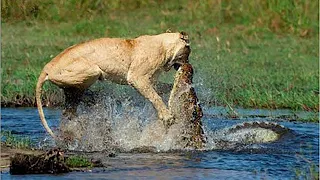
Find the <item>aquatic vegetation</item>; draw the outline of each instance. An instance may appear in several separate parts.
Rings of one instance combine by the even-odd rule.
[[[31,148],[33,144],[30,138],[28,137],[19,137],[16,135],[12,134],[12,132],[11,131],[1,130],[1,143],[4,143],[4,145],[12,147],[12,148],[27,149]]]
[[[314,164],[310,164],[309,168],[307,170],[298,168],[295,169],[295,175],[297,179],[306,179],[319,180],[319,171],[317,171],[317,167],[319,170],[319,166],[318,166]]]
[[[93,163],[89,161],[86,157],[79,155],[75,155],[67,157],[66,161],[66,165],[71,168],[75,168],[88,167],[90,168],[93,167]]]
[[[319,180],[319,163],[318,165],[311,161],[305,158],[304,156],[296,154],[298,155],[295,156],[302,160],[307,164],[306,168],[304,165],[304,167],[294,168],[295,172],[295,178],[298,179],[306,179]]]

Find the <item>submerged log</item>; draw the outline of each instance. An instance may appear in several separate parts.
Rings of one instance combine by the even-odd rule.
[[[11,159],[10,170],[10,174],[14,175],[23,174],[52,174],[65,173],[70,172],[70,168],[65,164],[64,152],[59,149],[54,149],[40,155],[24,154],[18,153],[14,155]]]

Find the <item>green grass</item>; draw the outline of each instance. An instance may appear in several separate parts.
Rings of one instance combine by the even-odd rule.
[[[312,163],[310,163],[307,169],[305,169],[299,168],[295,169],[295,179],[306,179],[319,180],[319,171],[318,166]]]
[[[66,159],[66,165],[71,168],[78,168],[87,167],[92,168],[93,166],[93,164],[85,157],[77,155],[73,155],[75,156],[71,156]]]
[[[203,77],[203,83],[212,90],[212,95],[210,99],[215,97],[220,100],[224,101],[244,107],[280,108],[303,109],[318,109],[318,75],[319,71],[318,66],[318,53],[316,48],[313,52],[313,47],[318,45],[316,41],[301,39],[290,36],[277,36],[266,32],[256,37],[248,35],[243,37],[235,32],[225,29],[228,33],[219,35],[219,42],[211,43],[214,39],[208,42],[204,40],[202,48],[194,48],[199,53],[193,54],[193,58],[201,62],[194,63],[198,73],[199,78]],[[211,52],[206,50],[212,48]],[[233,33],[233,37],[229,35]],[[227,44],[230,44],[229,48]]]
[[[4,145],[14,148],[23,149],[30,149],[32,146],[32,142],[30,138],[28,137],[19,137],[15,135],[12,134],[11,131],[1,131],[1,142],[5,144]]]
[[[1,100],[2,104],[34,105],[34,91],[37,78],[43,66],[64,49],[74,44],[94,38],[105,37],[116,37],[131,38],[144,34],[153,34],[165,32],[168,28],[174,31],[184,30],[190,34],[192,53],[189,59],[195,68],[195,77],[194,82],[198,92],[199,99],[204,103],[212,105],[226,105],[234,107],[253,108],[287,108],[295,110],[306,110],[319,111],[319,67],[318,20],[319,14],[318,1],[300,0],[289,1],[263,0],[225,1],[212,0],[190,1],[155,1],[134,0],[126,1],[118,0],[107,3],[103,1],[84,0],[80,1],[55,1],[51,0],[17,1],[6,0],[1,4],[2,12],[2,80]],[[60,90],[54,86],[46,84],[45,88],[44,99],[49,106],[62,101]],[[161,81],[172,82],[173,72],[161,77]]]

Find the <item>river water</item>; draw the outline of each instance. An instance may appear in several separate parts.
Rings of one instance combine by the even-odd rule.
[[[115,157],[111,157],[105,158],[103,153],[97,153],[96,156],[102,159],[105,168],[96,168],[89,172],[75,172],[59,175],[17,175],[13,176],[6,172],[2,172],[1,179],[80,179],[289,179],[310,177],[310,167],[315,164],[317,170],[319,166],[319,123],[313,123],[289,122],[277,118],[277,123],[291,129],[293,132],[276,142],[259,144],[249,144],[238,148],[222,149],[208,149],[204,151],[182,151],[150,153],[117,153]],[[36,108],[1,108],[1,130],[10,130],[13,134],[30,137],[35,142],[37,147],[49,146],[52,141],[45,131],[40,122]],[[216,131],[246,121],[272,121],[267,118],[242,118],[237,120],[224,118],[223,116],[217,116],[219,108],[209,108],[204,111],[203,123],[207,133]],[[45,113],[49,126],[53,128],[58,127],[61,114],[61,110],[44,108]],[[250,114],[261,114],[262,110],[243,110],[243,112]],[[282,115],[288,113],[288,111],[269,111],[267,113]]]

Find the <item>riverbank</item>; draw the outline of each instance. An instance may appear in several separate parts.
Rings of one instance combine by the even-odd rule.
[[[155,34],[164,32],[168,29],[175,31],[183,30],[190,34],[192,51],[190,60],[195,69],[194,83],[200,100],[207,105],[215,106],[220,105],[229,107],[305,110],[319,112],[319,100],[318,29],[319,25],[317,14],[312,12],[317,12],[318,2],[307,4],[289,4],[285,1],[279,4],[272,1],[260,2],[247,0],[248,6],[238,9],[240,5],[233,1],[222,3],[216,2],[212,4],[208,1],[204,4],[196,3],[192,5],[178,1],[158,2],[131,1],[128,7],[124,6],[119,3],[93,5],[89,7],[90,0],[73,3],[44,3],[45,1],[34,1],[20,6],[10,2],[2,3],[3,8],[6,4],[12,11],[5,11],[2,20],[2,73],[1,106],[35,106],[35,85],[38,77],[44,65],[66,48],[72,45],[95,38],[106,37],[116,37],[131,38],[144,34]],[[47,83],[44,88],[43,99],[45,105],[50,107],[62,105],[63,96],[60,90],[53,85]],[[104,89],[118,95],[133,93],[132,89],[107,83],[100,83],[92,87],[92,91]],[[164,82],[172,82],[174,71],[159,78]],[[16,7],[24,7],[24,11]],[[104,5],[104,9],[98,8]],[[46,8],[50,9],[47,14]]]

